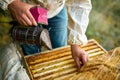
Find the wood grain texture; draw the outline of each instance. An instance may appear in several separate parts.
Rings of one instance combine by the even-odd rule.
[[[76,65],[73,58],[72,57],[71,52],[71,48],[68,44],[68,46],[63,47],[51,50],[51,51],[42,52],[34,55],[29,56],[25,56],[26,63],[27,67],[28,70],[29,68],[29,73],[32,80],[63,80],[68,79],[72,77],[77,75],[78,74]],[[87,44],[80,46],[80,47],[88,53],[89,53],[90,60],[94,60],[96,56],[97,57],[98,57],[104,54],[107,54],[107,51],[94,40],[89,40]]]

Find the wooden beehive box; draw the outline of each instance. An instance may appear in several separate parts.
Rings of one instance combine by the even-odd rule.
[[[70,46],[66,46],[64,47],[63,47],[51,50],[51,51],[42,52],[38,54],[26,56],[24,56],[25,63],[27,67],[26,67],[28,71],[29,77],[30,75],[31,80],[54,80],[52,79],[57,80],[62,80],[66,78],[67,77],[75,76],[77,74],[77,70],[76,65],[73,59],[71,54],[71,50]],[[94,59],[94,58],[106,53],[108,52],[97,42],[93,39],[91,41],[90,39],[86,45],[79,46],[82,48],[82,49],[89,53],[89,55],[90,59]]]

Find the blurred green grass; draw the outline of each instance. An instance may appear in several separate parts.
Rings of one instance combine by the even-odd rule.
[[[120,0],[106,0],[108,1],[101,0],[97,1],[99,0],[95,1],[97,0],[92,0],[93,8],[90,14],[90,21],[89,26],[87,30],[87,33],[88,39],[93,38],[97,40],[106,50],[110,50],[116,47],[120,46],[120,4],[119,6]]]
[[[92,10],[90,14],[90,20],[88,28],[86,34],[88,38],[89,39],[93,38],[99,42],[106,50],[110,50],[116,47],[120,46],[120,5],[119,7],[120,0],[106,0],[108,1],[102,0],[92,0],[92,4],[93,6]],[[9,29],[13,26],[8,23],[7,22],[11,21],[10,13],[9,13],[6,11],[4,11],[0,9],[0,49],[1,49],[10,42],[11,42],[11,38],[9,36]]]

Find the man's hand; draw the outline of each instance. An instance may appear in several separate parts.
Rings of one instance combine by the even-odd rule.
[[[81,49],[79,46],[80,46],[75,44],[75,45],[73,45],[71,46],[72,55],[76,63],[78,69],[81,68],[82,65],[84,65],[85,63],[88,62],[89,59],[89,56],[88,53],[86,53],[85,51]],[[80,62],[82,62],[80,63]],[[81,63],[83,63],[81,64]]]
[[[31,25],[37,26],[37,24],[34,18],[30,12],[30,10],[29,12],[30,8],[31,8],[36,5],[32,5],[19,1],[20,0],[16,0],[14,1],[8,5],[8,9],[16,20],[22,25],[27,26],[33,26]]]

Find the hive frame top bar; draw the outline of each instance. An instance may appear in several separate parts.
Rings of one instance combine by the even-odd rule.
[[[60,51],[65,50],[63,52],[67,50],[64,49],[69,49],[67,51],[70,50],[70,45],[67,46],[63,47],[54,49],[49,51],[46,51],[36,54],[25,56],[23,55],[25,63],[26,69],[27,67],[27,72],[29,75],[31,79],[32,80],[37,80],[33,78],[35,77],[34,76],[38,75],[33,73],[35,71],[37,71],[37,69],[33,71],[32,70],[30,67],[31,67],[30,62],[31,61],[28,59],[32,58],[30,59],[34,58],[39,57],[39,56],[42,58],[38,60],[38,62],[43,61],[46,59],[43,57],[40,56],[42,56],[48,57],[47,56],[49,53],[54,54],[55,52],[59,53],[56,51]],[[89,40],[87,44],[80,46],[80,47],[84,49],[82,50],[88,51],[86,52],[90,53],[90,57],[94,57],[95,56],[100,55],[100,53],[93,54],[91,53],[96,51],[94,50],[99,50],[103,52],[101,53],[108,53],[96,40],[92,39],[90,40]],[[60,63],[63,64],[62,63],[62,62],[61,62],[60,61],[58,65],[58,63],[50,65],[53,66],[60,65]],[[38,73],[42,75],[47,73],[47,71],[45,72],[42,73],[44,74],[40,73]],[[59,60],[59,58],[61,59],[65,57],[63,56],[62,58],[58,57],[56,60]],[[42,65],[44,63],[38,63],[38,65]],[[92,49],[90,48],[94,47],[93,50],[88,50],[90,49]],[[71,53],[66,53],[69,55],[67,56],[71,55]],[[93,46],[91,46],[91,43],[95,45]],[[50,66],[43,66],[47,68],[48,67]],[[65,61],[66,60],[62,61],[65,62],[67,62],[67,60]],[[96,49],[96,45],[97,47],[99,49]],[[53,75],[51,74],[51,76],[55,76]],[[46,78],[50,76],[48,74],[48,76]],[[49,59],[48,64],[50,61]],[[48,56],[51,57],[51,55]],[[69,60],[72,61],[72,59]],[[33,62],[31,62],[31,63],[35,63]],[[71,65],[74,66],[74,64]],[[73,69],[76,70],[76,68]],[[43,79],[45,78],[43,77],[42,77]],[[88,47],[89,49],[87,50]],[[63,55],[62,53],[60,54]],[[67,66],[66,64],[65,67]],[[76,74],[75,72],[74,75]],[[90,45],[91,47],[89,47]],[[59,67],[58,69],[60,69]],[[66,74],[65,76],[67,76]],[[34,64],[33,65],[34,67]]]
[[[57,50],[61,49],[61,50],[65,48],[70,48],[72,46],[68,45],[63,47],[62,47],[50,50],[48,50],[41,52],[37,54],[33,54],[25,56],[24,54],[25,59],[26,58],[28,57],[37,55],[42,54],[48,53],[53,51],[57,51]],[[92,42],[96,43],[102,50],[103,48],[103,52],[104,50],[107,54],[108,53],[106,49],[104,49],[95,39],[91,39],[87,41],[89,42],[87,43]],[[79,46],[81,47],[87,45],[85,44],[83,45]]]

